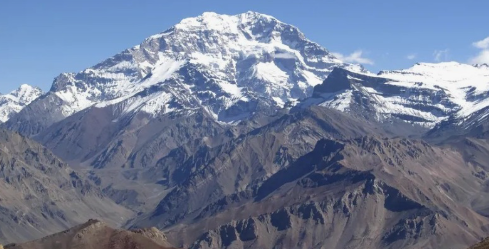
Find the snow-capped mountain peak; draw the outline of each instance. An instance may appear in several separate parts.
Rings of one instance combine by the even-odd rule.
[[[37,98],[41,95],[42,95],[42,91],[40,88],[31,86],[31,85],[26,84],[22,84],[19,88],[13,91],[8,95],[12,96],[17,102],[24,104],[28,104]]]
[[[4,122],[8,120],[13,114],[17,113],[23,109],[23,108],[42,95],[42,90],[39,88],[31,86],[26,84],[22,84],[19,88],[13,91],[8,94],[2,95],[0,93],[0,122]]]
[[[174,29],[183,30],[194,30],[198,29],[215,30],[221,32],[225,32],[236,33],[239,25],[243,25],[247,26],[251,24],[252,25],[258,23],[282,23],[275,18],[271,16],[255,12],[250,11],[248,12],[236,15],[224,15],[218,14],[214,12],[205,12],[201,15],[197,17],[188,18],[184,19],[179,23],[174,26]]]
[[[207,12],[199,16],[185,19],[168,30],[145,39],[142,43],[78,73],[64,73],[56,78],[48,95],[52,97],[51,102],[61,102],[58,108],[60,113],[50,113],[54,122],[91,106],[101,107],[117,105],[121,115],[137,112],[145,112],[152,115],[158,115],[178,110],[202,108],[219,120],[226,122],[233,122],[249,116],[259,108],[274,110],[288,102],[293,102],[311,95],[314,86],[321,84],[334,67],[342,67],[354,70],[362,70],[362,66],[343,63],[321,46],[307,39],[296,27],[281,22],[270,16],[254,12],[248,12],[236,15],[223,15]]]

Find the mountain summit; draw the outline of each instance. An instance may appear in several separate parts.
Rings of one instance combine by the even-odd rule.
[[[36,87],[31,86],[26,84],[23,84],[17,89],[5,95],[0,95],[0,122],[4,122],[8,120],[14,113],[17,113],[23,109],[23,108],[42,95],[42,90]]]
[[[249,116],[259,109],[271,112],[289,102],[293,102],[311,95],[314,86],[320,84],[335,67],[344,67],[353,70],[362,70],[361,66],[342,63],[323,47],[309,40],[295,27],[284,23],[270,16],[253,12],[249,12],[232,16],[206,12],[200,16],[183,20],[168,30],[145,39],[141,44],[126,50],[92,67],[77,73],[64,73],[57,77],[46,97],[37,101],[13,122],[21,121],[26,129],[19,129],[28,134],[35,134],[51,124],[89,107],[115,106],[121,116],[142,112],[154,115],[186,110],[203,109],[217,120],[227,122],[239,121]]]

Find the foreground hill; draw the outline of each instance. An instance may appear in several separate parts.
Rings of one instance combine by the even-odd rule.
[[[92,249],[169,249],[173,248],[166,241],[165,235],[156,229],[142,229],[130,231],[114,229],[104,223],[97,220],[91,220],[81,225],[76,226],[60,233],[54,234],[38,240],[20,244],[10,244],[3,247],[6,249]]]
[[[479,243],[469,248],[470,249],[489,249],[489,238],[487,238],[483,240]]]

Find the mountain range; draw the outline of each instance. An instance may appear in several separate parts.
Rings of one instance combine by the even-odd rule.
[[[0,150],[2,193],[0,203],[0,241],[16,243],[39,238],[95,218],[117,227],[136,229],[154,227],[164,232],[168,247],[197,248],[466,248],[489,234],[489,196],[487,190],[489,171],[489,143],[486,123],[489,116],[489,66],[460,64],[456,62],[418,63],[407,69],[371,73],[361,66],[342,62],[326,49],[308,39],[295,27],[264,14],[248,12],[234,16],[209,13],[184,20],[167,30],[146,39],[141,43],[79,73],[60,73],[46,93],[26,85],[11,94],[0,96],[1,131]],[[52,243],[51,237],[18,248],[30,248],[37,243]],[[99,233],[109,236],[120,233],[104,228]],[[146,240],[126,231],[130,239]],[[1,227],[16,227],[7,231]]]

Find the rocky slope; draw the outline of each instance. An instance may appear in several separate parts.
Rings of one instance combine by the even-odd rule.
[[[173,247],[167,243],[166,239],[164,234],[155,228],[135,230],[131,231],[113,229],[104,223],[97,220],[91,220],[81,225],[76,226],[65,231],[45,237],[41,239],[20,244],[10,244],[3,247],[6,249],[71,249],[75,248],[80,249],[136,249],[140,248],[149,249],[169,249]]]
[[[422,142],[404,139],[354,138],[368,134],[387,135],[377,124],[347,116],[324,107],[315,107],[305,112],[301,111],[284,116],[264,126],[217,146],[185,146],[174,150],[152,167],[142,171],[137,178],[157,181],[168,190],[154,211],[137,218],[129,224],[136,227],[156,226],[168,230],[169,240],[178,245],[199,248],[257,248],[289,247],[310,248],[328,245],[334,248],[396,248],[438,248],[439,241],[446,241],[447,248],[462,248],[478,240],[484,235],[487,224],[479,200],[487,199],[484,189],[485,180],[476,176],[478,168],[465,163],[463,155],[453,150],[436,148]],[[363,226],[371,234],[362,239],[356,240],[345,232]],[[383,187],[378,192],[366,194],[371,179]],[[376,229],[371,228],[371,213],[382,213],[384,218],[376,221]],[[362,204],[342,204],[359,193]],[[330,222],[319,223],[310,212],[320,214]],[[328,166],[328,173],[318,166],[323,158]],[[390,199],[394,191],[400,199]],[[349,208],[348,215],[343,212],[344,205]],[[315,143],[325,137],[330,139],[325,142]],[[344,230],[337,228],[337,224],[344,224]],[[305,231],[322,231],[315,235]],[[320,209],[308,212],[312,206]],[[325,240],[324,234],[332,234]],[[266,230],[268,235],[260,237]]]
[[[209,144],[205,141],[199,144],[190,144],[174,149],[166,156],[159,159],[155,165],[140,172],[136,178],[160,183],[167,191],[165,195],[161,195],[159,205],[152,211],[136,219],[133,223],[140,227],[155,226],[163,229],[180,223],[193,222],[202,218],[198,215],[209,205],[217,205],[215,202],[237,195],[251,191],[281,169],[288,166],[298,158],[312,150],[318,140],[325,137],[336,138],[354,137],[376,132],[374,125],[366,123],[361,124],[358,120],[348,117],[336,111],[318,107],[302,112],[284,116],[263,127],[258,128],[218,145]]]
[[[470,200],[481,193],[482,182],[459,166],[464,161],[457,152],[434,148],[423,142],[400,139],[384,139],[372,137],[363,137],[351,140],[321,140],[313,151],[302,157],[290,166],[276,173],[249,195],[242,194],[223,199],[200,214],[204,216],[204,221],[182,228],[177,226],[175,234],[184,234],[190,238],[203,227],[212,229],[198,238],[191,248],[381,248],[463,248],[485,236],[489,219],[471,210]]]
[[[42,90],[25,84],[20,86],[17,90],[15,90],[8,94],[4,95],[0,94],[0,122],[5,122],[14,114],[20,112],[23,108],[42,95]]]
[[[226,129],[205,112],[199,111],[174,113],[153,118],[143,113],[127,119],[112,121],[111,108],[103,108],[84,113],[76,114],[54,125],[37,138],[59,156],[81,169],[88,170],[91,178],[109,195],[115,200],[138,212],[146,211],[157,204],[166,192],[166,187],[159,183],[163,178],[152,177],[148,179],[140,176],[140,172],[146,169],[154,167],[160,159],[166,156],[176,148],[204,140],[208,140],[209,145],[213,145],[212,139],[217,144],[230,139],[228,135],[223,135]],[[88,129],[95,126],[101,129]]]
[[[247,153],[254,153],[260,144],[273,144],[272,148],[260,152],[258,160],[263,160],[261,165],[253,162],[255,170],[261,171],[260,175],[272,173],[287,163],[312,149],[316,141],[325,136],[339,137],[361,135],[377,130],[373,124],[360,124],[361,121],[349,118],[336,111],[331,111],[325,108],[312,108],[289,115],[278,114],[274,117],[269,117],[274,122],[259,129],[253,127],[261,127],[262,118],[258,117],[236,126],[228,126],[220,124],[204,112],[185,112],[151,118],[146,114],[140,114],[130,119],[113,122],[110,108],[103,108],[93,112],[76,114],[52,126],[37,138],[56,154],[74,165],[83,165],[82,169],[88,167],[91,175],[104,190],[118,202],[139,212],[150,212],[172,188],[188,179],[190,173],[202,165],[195,165],[206,162],[215,156],[227,155],[231,149],[238,155],[244,152],[236,149],[238,144],[245,143]],[[95,124],[105,129],[85,129]],[[253,142],[251,139],[243,140],[242,136],[253,137]],[[345,126],[342,122],[352,124]],[[261,134],[268,134],[264,138]],[[238,158],[245,158],[244,154]]]
[[[489,161],[489,147],[488,106],[466,117],[459,117],[453,116],[447,120],[442,122],[425,134],[424,139],[440,146],[452,148],[458,150],[463,156],[466,162],[473,167],[472,174],[485,181],[487,181],[489,166],[487,162]],[[489,201],[482,197],[473,200],[473,204],[478,212],[489,216]]]
[[[0,130],[0,242],[17,242],[34,239],[62,230],[86,220],[90,217],[99,217],[115,225],[120,225],[133,214],[129,211],[117,205],[110,199],[104,196],[102,192],[85,177],[74,171],[45,148],[37,143],[15,133]]]

